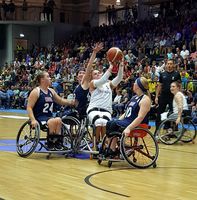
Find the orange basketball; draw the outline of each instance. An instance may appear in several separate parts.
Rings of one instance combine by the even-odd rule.
[[[108,61],[113,63],[116,62],[120,62],[122,60],[123,56],[123,54],[121,50],[117,47],[113,47],[109,49],[106,54],[107,55],[107,59]]]

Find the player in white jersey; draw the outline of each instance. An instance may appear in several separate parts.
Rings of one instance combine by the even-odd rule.
[[[180,83],[176,81],[174,82],[172,82],[170,88],[171,93],[174,94],[173,103],[173,114],[170,115],[169,118],[175,118],[176,120],[176,124],[178,124],[179,123],[181,119],[182,113],[188,113],[188,106],[186,98],[182,92],[180,92],[181,88],[181,83]]]
[[[123,77],[124,62],[122,61],[119,65],[119,70],[116,77],[111,81],[107,80],[111,75],[111,73],[113,66],[110,62],[110,66],[103,76],[98,70],[94,70],[92,73],[92,81],[91,81],[89,90],[91,95],[89,106],[88,105],[87,111],[88,117],[91,123],[95,125],[96,129],[96,141],[99,142],[100,134],[102,138],[103,137],[106,131],[106,125],[107,121],[111,120],[112,108],[112,89],[113,89],[122,81]]]

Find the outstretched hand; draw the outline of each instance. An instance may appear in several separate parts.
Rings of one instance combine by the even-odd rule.
[[[98,52],[102,49],[103,49],[103,43],[101,42],[100,44],[99,42],[95,44],[96,45],[92,47],[93,51],[97,53]]]

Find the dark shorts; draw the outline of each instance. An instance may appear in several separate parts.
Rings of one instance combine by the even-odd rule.
[[[44,116],[40,116],[37,118],[36,119],[39,123],[41,127],[44,126],[48,125],[47,124],[47,121],[53,117]]]
[[[106,125],[106,134],[108,137],[112,137],[113,136],[113,132],[121,132],[128,126],[123,126],[118,124],[118,122],[121,120],[110,120],[112,121],[108,121]]]

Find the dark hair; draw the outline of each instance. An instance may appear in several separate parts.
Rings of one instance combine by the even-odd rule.
[[[172,61],[174,65],[175,62],[174,61],[174,60],[175,59],[168,59],[167,62],[170,61]]]
[[[82,67],[78,69],[76,73],[76,75],[77,77],[80,71],[84,71],[85,73],[85,68],[82,68]]]

